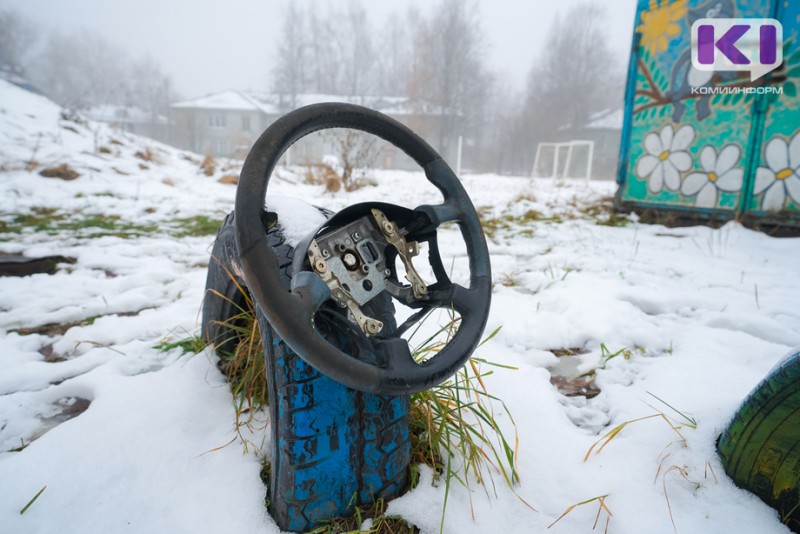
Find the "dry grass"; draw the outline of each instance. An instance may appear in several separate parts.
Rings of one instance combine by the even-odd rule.
[[[146,162],[158,163],[157,155],[154,150],[147,146],[144,150],[140,150],[135,152],[134,156]]]
[[[484,371],[483,367],[515,369],[473,357],[465,367],[444,383],[411,396],[409,422],[412,444],[412,464],[423,463],[432,467],[436,473],[435,480],[445,482],[445,510],[451,481],[456,480],[471,490],[473,483],[481,484],[488,497],[491,488],[496,497],[495,477],[499,476],[514,492],[519,479],[516,463],[519,442],[513,417],[503,401],[489,392],[484,379],[495,371]],[[220,353],[219,367],[228,378],[236,409],[236,436],[226,446],[240,438],[247,451],[248,443],[240,429],[253,425],[253,415],[268,403],[265,369],[261,337],[256,318],[254,304],[243,287],[238,288],[246,296],[244,305],[235,305],[238,313],[220,324],[228,328],[235,341],[235,348],[230,354]],[[417,532],[416,528],[399,518],[385,517],[385,502],[379,500],[371,506],[354,507],[354,517],[332,519],[330,524],[314,531],[322,534],[357,530],[366,518],[371,518],[370,532],[380,533],[399,532]],[[461,320],[451,317],[449,322],[415,348],[414,354],[418,361],[435,356],[454,334]],[[509,420],[514,434],[507,439],[497,420]],[[498,328],[483,340],[482,345],[498,333]],[[199,352],[193,342],[185,342],[195,352]],[[163,348],[174,348],[184,341],[179,341]],[[210,290],[219,298],[227,298],[217,291]],[[505,418],[496,417],[498,411],[504,414]],[[416,479],[412,465],[412,482]],[[219,346],[229,340],[222,340]]]
[[[309,531],[309,534],[329,534],[348,533],[371,534],[418,534],[420,529],[398,516],[386,516],[387,503],[381,498],[369,505],[351,505],[354,513],[350,516],[333,518],[326,524]]]
[[[591,446],[584,457],[584,462],[588,461],[592,454],[599,455],[605,447],[621,434],[624,429],[633,424],[647,420],[657,420],[662,421],[679,437],[678,444],[682,447],[687,447],[687,440],[681,431],[685,428],[696,429],[698,425],[696,419],[677,409],[654,394],[648,392],[649,395],[664,405],[675,414],[677,418],[670,417],[663,411],[647,404],[656,413],[626,421],[614,427]],[[685,465],[668,465],[667,460],[671,457],[671,453],[662,454],[654,478],[654,485],[661,475],[663,493],[669,518],[674,530],[677,534],[677,529],[669,497],[667,481],[669,475],[674,474],[688,482],[696,489],[702,485],[698,482],[692,481],[689,477],[689,467]],[[707,478],[710,471],[715,481],[717,478],[709,462],[706,462],[704,478]],[[666,446],[665,451],[676,443],[672,442]],[[576,505],[568,509],[562,517],[571,511]],[[585,504],[592,501],[590,500],[579,504]]]
[[[59,165],[46,168],[40,171],[39,174],[44,177],[61,179],[66,181],[70,181],[77,178],[81,175],[67,164],[65,163]]]
[[[229,185],[237,185],[239,180],[239,175],[235,174],[224,174],[218,181],[219,183]]]
[[[212,154],[207,154],[204,158],[200,165],[200,170],[207,176],[212,176],[216,171],[217,164],[215,159]]]
[[[594,497],[571,505],[552,523],[546,528],[550,529],[562,519],[578,507],[597,502],[598,504],[598,509],[592,529],[593,531],[595,529],[600,519],[601,513],[605,512],[606,518],[604,534],[607,534],[609,528],[610,520],[613,514],[604,501],[610,496],[607,494],[600,496]]]

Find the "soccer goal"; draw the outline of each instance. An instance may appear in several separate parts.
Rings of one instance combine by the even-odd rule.
[[[586,140],[573,140],[566,142],[541,142],[537,146],[531,177],[548,177],[556,179],[571,178],[583,178],[588,182],[591,176],[594,147],[594,141]],[[585,159],[585,164],[580,166],[581,159]]]

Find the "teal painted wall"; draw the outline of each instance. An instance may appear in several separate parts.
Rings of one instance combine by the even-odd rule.
[[[786,0],[648,0],[640,2],[636,22],[626,97],[626,112],[619,166],[617,202],[624,207],[676,210],[727,219],[750,217],[776,223],[800,226],[800,68],[800,2]],[[748,72],[701,72],[691,68],[690,27],[695,20],[709,17],[727,18],[738,17],[777,18],[784,26],[784,64],[756,82],[750,82]],[[691,87],[782,87],[783,94],[692,94]]]

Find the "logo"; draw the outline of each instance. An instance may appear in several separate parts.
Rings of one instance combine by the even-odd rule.
[[[691,27],[691,40],[692,64],[695,69],[702,71],[749,71],[752,82],[778,67],[783,62],[783,30],[780,21],[768,18],[704,18],[696,21]]]

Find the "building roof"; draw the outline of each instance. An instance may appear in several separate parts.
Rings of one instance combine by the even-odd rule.
[[[84,114],[91,119],[99,122],[103,122],[123,124],[167,123],[168,119],[162,115],[158,114],[153,114],[139,108],[108,104],[90,107]]]
[[[291,95],[263,92],[230,90],[172,104],[172,108],[220,110],[259,111],[269,115],[279,115],[288,112],[291,108]],[[393,116],[424,114],[430,113],[426,106],[420,107],[407,98],[394,96],[353,96],[319,93],[302,93],[295,96],[296,107],[326,102],[339,102],[363,105]]]
[[[586,126],[587,129],[608,129],[621,130],[623,122],[624,112],[622,109],[607,109],[593,115],[590,121]]]
[[[230,90],[222,92],[215,93],[194,99],[171,104],[171,107],[176,108],[210,109],[223,110],[256,110],[260,109],[258,104],[246,97],[239,91]]]

